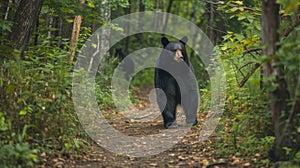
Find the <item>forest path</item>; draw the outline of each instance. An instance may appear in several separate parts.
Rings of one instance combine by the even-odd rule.
[[[123,154],[116,154],[94,143],[89,150],[87,154],[74,160],[72,159],[68,161],[66,167],[80,167],[78,168],[90,167],[94,168],[99,167],[146,167],[214,167],[213,164],[220,164],[219,167],[248,167],[249,165],[246,161],[242,161],[242,159],[229,156],[225,156],[222,158],[216,158],[212,157],[217,149],[212,148],[211,144],[218,140],[213,134],[210,139],[202,142],[199,141],[199,136],[202,127],[201,123],[205,120],[205,114],[199,114],[198,117],[200,124],[193,126],[179,142],[172,147],[158,154],[144,157],[130,157]],[[108,112],[103,112],[104,116],[108,116],[107,121],[117,130],[127,135],[132,136],[139,137],[161,133],[165,130],[162,124],[162,118],[160,115],[154,120],[143,122],[132,121],[120,113],[112,112],[106,111]],[[140,109],[142,110],[148,108],[150,103],[145,96],[147,96],[152,88],[143,88],[145,89],[135,91],[139,100],[145,100],[138,104],[135,110]],[[137,111],[131,110],[132,113],[137,113]]]

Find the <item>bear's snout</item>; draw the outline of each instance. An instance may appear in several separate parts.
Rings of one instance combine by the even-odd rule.
[[[184,58],[181,50],[179,49],[178,48],[175,52],[175,61],[180,62],[184,61]]]
[[[183,62],[184,61],[184,57],[182,56],[175,56],[174,60],[179,63],[179,62]]]

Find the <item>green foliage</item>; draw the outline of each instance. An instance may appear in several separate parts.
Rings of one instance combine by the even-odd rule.
[[[294,158],[294,161],[300,163],[300,151],[298,152],[297,152]]]
[[[216,48],[221,56],[226,73],[227,85],[227,102],[224,114],[225,118],[221,123],[225,129],[221,131],[222,139],[231,148],[227,148],[222,151],[228,154],[235,149],[238,153],[237,154],[242,156],[252,154],[257,152],[266,154],[273,144],[274,138],[272,135],[272,129],[270,109],[268,107],[269,103],[264,91],[273,91],[278,87],[274,84],[266,86],[262,84],[263,80],[275,80],[275,76],[269,79],[263,79],[259,67],[254,69],[254,65],[259,65],[272,60],[276,58],[277,64],[273,67],[284,67],[281,69],[284,73],[292,99],[288,101],[294,106],[299,99],[299,76],[300,68],[299,45],[299,23],[297,19],[296,9],[298,9],[299,3],[294,1],[278,1],[283,7],[281,12],[285,14],[282,20],[279,32],[281,36],[277,53],[272,57],[263,57],[261,51],[264,48],[261,46],[260,19],[260,7],[249,1],[230,1],[218,3],[218,10],[224,12],[230,19],[233,23],[239,25],[240,30],[235,27],[229,31],[225,35],[221,44]],[[288,155],[295,152],[290,148],[285,148],[285,151]],[[238,86],[247,81],[243,88]],[[260,146],[260,148],[255,147]]]
[[[283,8],[281,12],[287,15],[291,15],[289,14],[296,12],[298,9],[300,5],[300,2],[297,0],[277,0],[277,3],[281,4]]]
[[[37,46],[31,47],[24,53],[24,60],[20,60],[16,61],[12,60],[6,61],[1,66],[1,85],[0,92],[6,94],[1,94],[0,107],[1,114],[0,119],[1,131],[5,131],[1,136],[1,140],[3,149],[4,159],[8,165],[14,163],[24,167],[34,164],[37,160],[37,150],[30,148],[29,142],[35,147],[42,151],[48,152],[48,150],[43,148],[42,144],[48,139],[46,146],[55,149],[62,148],[63,152],[73,154],[69,151],[80,151],[79,148],[82,148],[88,144],[80,144],[74,141],[74,137],[78,135],[79,131],[78,127],[79,123],[74,112],[71,96],[72,66],[69,62],[69,54],[66,50],[47,45],[50,44],[46,42]],[[17,130],[24,127],[25,132],[19,135]],[[71,147],[62,144],[72,143]],[[25,125],[31,125],[29,128]],[[37,142],[36,146],[33,142]],[[17,161],[16,163],[11,161]]]
[[[89,146],[88,142],[85,141],[81,139],[73,139],[73,141],[69,141],[64,143],[64,145],[62,149],[62,153],[65,154],[79,154],[83,152],[83,151],[87,151],[88,147],[87,149],[88,144]]]
[[[9,168],[10,167],[33,167],[38,161],[38,151],[35,149],[31,149],[29,142],[25,142],[25,137],[29,135],[27,135],[27,130],[30,126],[25,125],[21,133],[17,132],[14,131],[11,126],[11,122],[5,122],[5,119],[2,115],[1,120],[1,125],[2,125],[6,126],[0,132],[1,132],[1,136],[0,137],[4,140],[0,142],[0,166]]]
[[[154,68],[150,68],[152,69],[145,69],[137,73],[134,77],[130,84],[133,87],[140,87],[144,86],[153,85],[154,83]]]
[[[294,120],[293,124],[290,124],[290,127],[293,127],[291,135],[295,135],[299,136],[299,131],[297,130],[300,126],[300,115],[297,109],[299,107],[300,97],[300,62],[300,58],[299,54],[300,50],[300,37],[299,14],[299,10],[300,3],[292,0],[290,1],[283,1],[277,0],[282,5],[282,9],[285,17],[283,17],[282,21],[282,25],[279,31],[283,38],[280,38],[280,41],[278,43],[279,48],[276,53],[274,57],[278,62],[273,67],[280,69],[284,74],[284,78],[286,82],[289,93],[290,99],[286,101],[291,108],[289,116],[290,118],[294,112]],[[284,147],[285,152],[289,159],[289,160],[297,162],[299,165],[299,146],[295,145],[292,147]],[[287,122],[292,123],[290,120],[286,120]],[[274,87],[278,87],[276,84]],[[299,142],[299,138],[297,142]]]
[[[101,110],[109,108],[113,108],[114,107],[114,103],[111,94],[111,89],[110,84],[107,83],[102,79],[96,82],[95,88],[97,103],[98,103]]]
[[[28,143],[18,143],[14,145],[6,145],[1,148],[0,151],[1,167],[7,168],[12,167],[33,167],[38,161],[37,150],[33,149],[30,149],[30,147]]]
[[[256,3],[249,4],[249,1],[228,1],[225,3],[219,3],[217,10],[224,12],[226,16],[230,18],[230,22],[238,26],[231,26],[229,31],[223,37],[222,43],[216,47],[217,52],[220,54],[226,74],[227,87],[226,90],[226,97],[227,95],[225,110],[220,125],[223,129],[218,132],[221,138],[216,145],[217,150],[218,148],[217,156],[231,155],[246,158],[253,158],[254,155],[258,154],[263,156],[258,160],[252,161],[256,164],[265,164],[263,160],[267,158],[267,152],[271,147],[274,141],[272,134],[271,114],[269,113],[268,102],[267,98],[261,85],[262,80],[261,75],[260,68],[255,68],[255,64],[261,64],[263,58],[260,58],[261,50],[260,13],[260,7]]]
[[[280,46],[281,46],[276,55],[276,58],[280,60],[280,62],[275,66],[284,66],[286,73],[286,79],[288,83],[290,93],[292,94],[292,97],[294,97],[293,101],[297,101],[297,98],[299,101],[299,94],[300,96],[299,89],[299,78],[300,68],[299,70],[300,64],[300,59],[299,55],[300,49],[299,43],[300,45],[300,36],[299,34],[300,28],[299,26],[295,28],[295,31],[291,32],[290,35],[280,41]]]

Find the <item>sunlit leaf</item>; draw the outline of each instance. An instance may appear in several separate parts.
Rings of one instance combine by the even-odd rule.
[[[67,19],[65,20],[69,23],[73,23],[75,21],[72,19]]]
[[[23,109],[18,113],[21,115],[26,115],[27,114],[27,110],[25,108]]]
[[[89,1],[88,4],[89,7],[91,8],[95,8],[95,6],[94,2]]]
[[[235,3],[239,5],[243,5],[243,1],[232,1]]]
[[[227,50],[228,47],[226,46],[222,46],[221,49],[221,50],[225,51],[223,50]]]
[[[244,15],[240,15],[238,18],[239,21],[246,19],[246,16]]]

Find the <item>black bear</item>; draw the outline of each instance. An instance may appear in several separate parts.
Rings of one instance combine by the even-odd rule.
[[[122,51],[122,49],[118,48],[116,50],[116,54],[120,60],[121,61],[123,61],[121,65],[122,71],[123,69],[124,75],[126,80],[129,81],[133,74],[135,70],[135,66],[133,60],[129,57],[126,58],[126,56]]]
[[[157,98],[157,102],[163,118],[164,126],[166,129],[171,128],[177,128],[176,117],[176,108],[179,104],[185,113],[186,119],[186,124],[189,126],[197,124],[198,94],[198,88],[193,71],[193,69],[188,57],[185,46],[188,39],[185,37],[178,41],[169,41],[166,37],[162,37],[161,42],[163,46],[163,49],[156,63],[155,70],[154,78],[154,82],[156,90]]]

